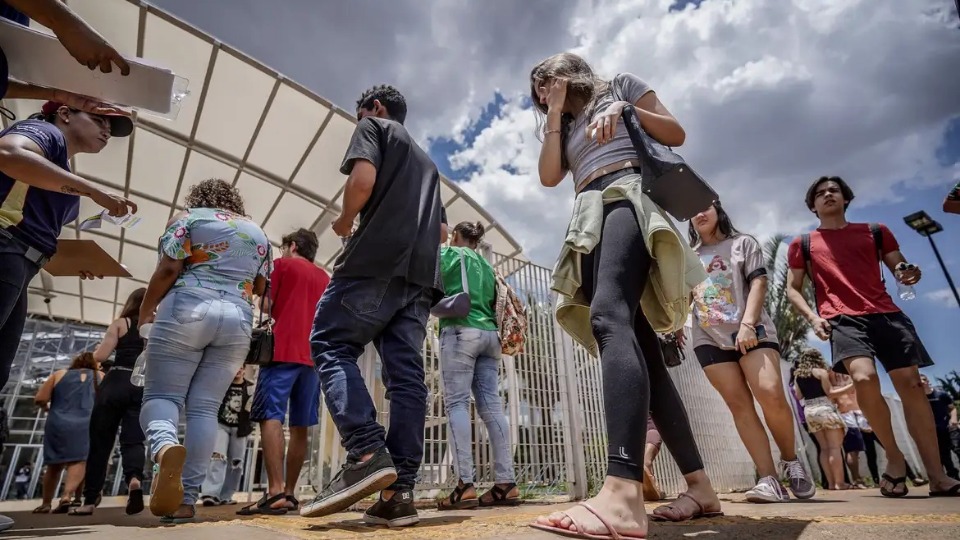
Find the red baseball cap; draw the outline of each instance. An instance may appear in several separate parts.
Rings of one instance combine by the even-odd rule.
[[[127,137],[133,132],[133,120],[128,116],[113,114],[102,114],[101,116],[105,117],[109,120],[111,128],[111,137]],[[52,101],[47,101],[41,108],[42,114],[47,115],[54,114],[61,107],[65,105],[61,103]]]

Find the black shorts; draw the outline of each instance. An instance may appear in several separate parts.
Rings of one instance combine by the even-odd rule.
[[[698,361],[703,368],[712,365],[724,363],[738,363],[743,356],[739,350],[735,349],[725,349],[712,345],[702,345],[695,347],[694,351]],[[780,348],[777,342],[759,342],[751,351],[761,349],[773,349],[780,353]]]
[[[887,372],[913,366],[926,367],[934,364],[924,347],[911,320],[902,312],[882,314],[873,314],[858,316],[839,315],[829,320],[832,330],[830,339],[832,348],[833,370],[839,373],[847,374],[844,360],[857,357],[877,358]]]
[[[861,430],[858,428],[847,428],[842,444],[843,450],[846,452],[861,452],[865,451],[865,444]]]

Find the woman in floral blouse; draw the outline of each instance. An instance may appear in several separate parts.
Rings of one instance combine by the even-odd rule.
[[[148,340],[144,399],[140,419],[155,466],[154,491],[150,501],[151,512],[167,521],[176,523],[193,520],[198,495],[216,439],[218,408],[234,376],[242,365],[249,348],[252,329],[252,303],[254,295],[262,295],[271,269],[270,245],[265,234],[257,224],[246,216],[241,195],[230,183],[212,178],[193,186],[185,200],[186,210],[175,216],[160,240],[158,265],[150,281],[140,312],[140,327],[153,323],[142,336]],[[186,434],[184,445],[179,444],[177,426],[184,407],[186,411]]]

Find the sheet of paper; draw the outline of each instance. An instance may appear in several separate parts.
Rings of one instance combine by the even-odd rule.
[[[79,227],[81,231],[101,228],[103,222],[111,223],[125,229],[134,229],[142,220],[140,217],[130,214],[118,217],[112,216],[105,210],[100,213],[82,220]]]
[[[112,103],[128,107],[145,109],[163,115],[169,114],[175,103],[183,96],[174,96],[175,74],[168,69],[158,67],[136,58],[126,58],[131,68],[129,76],[122,76],[115,65],[112,73],[103,73],[98,70],[91,70],[77,62],[60,43],[57,38],[7,20],[0,17],[0,45],[7,58],[11,78],[48,87],[61,89],[97,98]]]

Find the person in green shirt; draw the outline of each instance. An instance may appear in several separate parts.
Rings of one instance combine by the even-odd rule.
[[[455,460],[455,472],[459,480],[457,487],[437,505],[440,510],[448,510],[495,506],[512,506],[520,503],[509,441],[509,430],[499,394],[499,367],[501,349],[496,318],[496,278],[493,268],[476,250],[484,231],[481,223],[461,222],[454,228],[451,245],[441,248],[441,273],[446,295],[451,296],[464,292],[463,275],[466,276],[471,308],[466,318],[440,318],[440,354],[444,401],[449,424],[448,431]],[[471,390],[475,398],[477,411],[486,426],[492,450],[496,485],[479,498],[474,486],[475,474],[471,436],[470,402]]]

